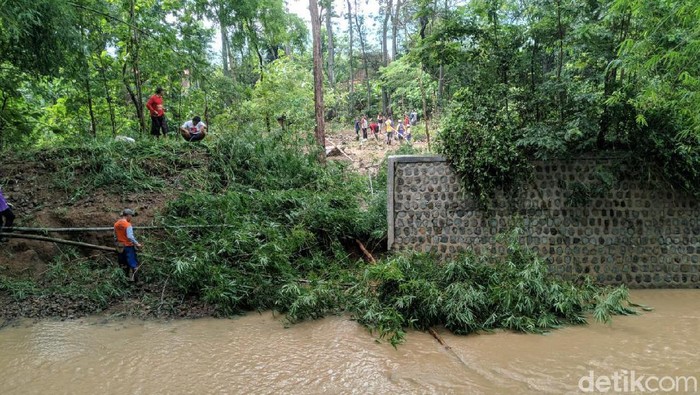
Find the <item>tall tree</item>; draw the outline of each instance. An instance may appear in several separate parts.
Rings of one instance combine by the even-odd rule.
[[[43,76],[55,76],[59,74],[62,66],[67,63],[68,55],[79,51],[80,33],[76,28],[75,17],[67,3],[50,0],[8,0],[0,2],[0,52],[2,56],[0,63],[0,148],[4,145],[8,129],[25,130],[27,119],[22,119],[29,111],[21,108],[19,87],[21,83],[30,77]]]
[[[321,24],[317,0],[309,0],[309,8],[311,16],[313,51],[314,96],[315,106],[315,139],[320,148],[318,160],[324,164],[326,159],[325,152],[325,128],[324,113],[323,90],[323,74],[321,44]]]
[[[346,0],[347,4],[348,31],[349,39],[349,55],[348,59],[349,71],[349,76],[350,80],[349,89],[348,103],[349,107],[349,115],[353,115],[355,110],[354,95],[354,70],[353,65],[354,61],[353,54],[353,18],[351,2],[350,0]]]
[[[333,20],[332,22],[333,14],[333,4],[331,0],[326,0],[322,2],[325,12],[325,17],[327,40],[327,49],[328,53],[327,66],[327,72],[329,83],[331,87],[335,87],[335,47],[334,43]]]
[[[144,112],[144,104],[142,88],[142,77],[139,62],[141,38],[141,31],[136,24],[136,0],[129,0],[127,7],[128,7],[128,37],[126,41],[125,52],[122,67],[122,77],[125,88],[129,94],[137,116],[141,132],[145,133],[147,129]],[[127,71],[131,72],[130,76]]]
[[[399,29],[402,23],[401,18],[402,4],[402,0],[396,0],[396,3],[394,11],[392,15],[392,59],[395,60],[397,56],[397,51],[398,53],[397,46],[398,46],[397,39]]]
[[[388,31],[389,21],[393,13],[392,0],[385,0],[386,2],[381,12],[382,18],[382,30],[381,34],[382,62],[384,67],[387,67],[389,63],[388,46],[387,40],[388,38]],[[388,107],[390,106],[389,99],[390,101],[389,93],[386,87],[383,84],[381,88],[382,94],[382,111],[385,115],[390,111]]]
[[[367,101],[366,106],[367,110],[371,110],[371,89],[369,77],[369,70],[367,49],[365,35],[364,17],[358,14],[360,13],[355,11],[355,24],[357,31],[361,49],[363,66],[364,70],[364,76],[366,87]],[[358,7],[357,0],[355,0],[355,8],[357,11]]]

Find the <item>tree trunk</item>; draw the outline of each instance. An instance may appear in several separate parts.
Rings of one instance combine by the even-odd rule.
[[[564,31],[562,22],[561,7],[562,7],[561,0],[557,0],[557,25],[559,44],[559,50],[557,70],[556,76],[558,85],[559,119],[559,126],[563,128],[564,120],[564,89],[562,85],[561,76],[562,71],[563,67],[563,47]]]
[[[332,17],[333,11],[332,2],[330,2],[326,11],[326,26],[328,41],[328,52],[327,69],[328,81],[331,87],[334,87],[335,83],[334,64],[335,53],[334,44],[334,37],[333,32]]]
[[[537,89],[536,68],[536,62],[538,51],[538,42],[537,38],[535,38],[532,45],[532,49],[530,65],[530,76],[531,74],[530,83],[530,88],[531,100],[533,100],[537,97],[536,93]],[[535,116],[534,118],[536,122],[541,122],[541,116],[542,112],[541,107],[535,104],[534,107]]]
[[[87,101],[90,119],[91,129],[91,135],[96,138],[97,130],[97,124],[95,116],[91,88],[89,72],[89,68],[87,69],[88,73],[85,78],[85,82],[87,97]]]
[[[438,85],[437,104],[436,108],[439,113],[442,106],[442,105],[444,94],[444,85],[445,87],[444,78],[444,66],[442,62],[442,60],[440,63],[439,70]]]
[[[350,0],[347,0],[348,13],[348,17],[349,49],[349,72],[350,76],[349,93],[349,115],[352,116],[355,110],[354,99],[354,80],[353,57],[353,38],[352,15],[352,9]]]
[[[313,51],[314,96],[315,102],[315,139],[320,148],[318,159],[320,163],[325,163],[326,159],[325,150],[325,131],[324,114],[323,91],[323,75],[320,32],[321,28],[321,23],[318,10],[318,5],[317,0],[309,0],[309,8],[311,16]]]
[[[236,68],[234,65],[235,60],[234,59],[233,52],[231,46],[231,44],[228,37],[227,36],[226,41],[228,62],[229,72],[229,77],[231,77],[233,81],[237,81],[237,78],[235,70]]]
[[[360,19],[357,13],[355,13],[355,18],[356,26],[358,33],[358,37],[360,41],[362,56],[364,72],[365,72],[365,77],[367,96],[367,110],[369,111],[371,107],[371,89],[369,77],[369,70],[364,37],[362,33],[362,24],[360,23]],[[357,0],[355,0],[355,9],[358,10],[357,4]]]
[[[101,54],[98,54],[98,58],[100,62],[99,70],[105,92],[105,99],[108,107],[110,118],[110,123],[113,137],[116,136],[116,124],[115,113],[108,83],[108,81],[105,70],[105,66],[104,61]]]
[[[388,66],[389,62],[387,39],[388,35],[388,23],[390,18],[392,14],[392,0],[388,0],[384,12],[384,17],[382,27],[382,58],[383,66],[386,67]],[[382,94],[382,110],[383,114],[387,115],[389,110],[389,94],[385,86],[383,84],[381,88]]]
[[[131,67],[134,79],[136,93],[132,91],[126,79],[124,80],[135,107],[136,113],[142,133],[146,133],[147,131],[143,107],[142,85],[139,66],[139,41],[138,30],[133,28],[136,26],[135,15],[135,1],[131,0],[130,3],[129,15],[130,19],[129,30],[130,36],[128,52],[131,56]],[[123,70],[123,77],[125,77],[125,67]]]
[[[420,67],[419,78],[419,88],[421,92],[422,101],[423,115],[423,119],[425,123],[425,127],[427,142],[428,151],[430,151],[430,136],[428,120],[427,113],[427,102],[425,88],[423,82],[423,66],[421,63]]]
[[[2,104],[0,107],[0,150],[4,148],[4,117],[2,117],[2,115],[5,111],[7,107],[8,99],[9,101],[9,97],[3,90],[2,95]]]
[[[246,19],[244,24],[250,35],[250,40],[252,43],[256,54],[258,58],[259,67],[260,73],[260,79],[263,80],[264,68],[264,59],[260,50],[259,46],[257,33],[254,27],[254,22],[248,19]]]
[[[220,25],[221,43],[221,47],[222,67],[224,76],[229,76],[230,72],[228,58],[229,50],[228,45],[227,32],[227,28],[223,20],[222,12],[220,7],[219,23]]]
[[[20,238],[25,239],[45,241],[63,244],[89,248],[94,249],[106,251],[116,252],[115,247],[109,247],[74,241],[61,239],[42,236],[21,234],[9,233],[4,233],[3,236],[10,238]]]
[[[392,59],[395,60],[397,56],[398,49],[397,48],[397,40],[398,30],[400,26],[400,13],[402,2],[402,0],[396,0],[396,4],[395,11],[392,18]]]
[[[140,122],[140,127],[142,128],[142,132],[145,128],[145,121],[141,122],[142,114],[139,113],[143,111],[141,107],[140,102],[131,86],[127,76],[127,66],[126,60],[122,66],[122,80],[131,100],[134,105],[136,110],[137,116]]]
[[[92,136],[96,138],[97,130],[97,125],[94,111],[93,100],[91,89],[90,78],[90,67],[88,58],[89,52],[88,43],[85,34],[85,30],[81,25],[80,30],[84,48],[82,60],[83,60],[83,66],[84,80],[87,97],[87,102],[90,119],[90,131]]]
[[[82,56],[83,66],[83,81],[85,84],[85,92],[87,96],[88,113],[90,116],[90,133],[93,137],[97,137],[97,121],[95,118],[95,109],[93,105],[91,84],[90,83],[90,63],[89,59],[90,55],[90,44],[85,34],[85,30],[82,25],[82,13],[81,16],[80,36],[82,41],[83,52]]]

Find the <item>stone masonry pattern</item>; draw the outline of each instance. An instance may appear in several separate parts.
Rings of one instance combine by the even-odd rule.
[[[503,254],[506,247],[496,242],[496,235],[507,231],[517,224],[525,231],[521,240],[548,262],[551,272],[570,279],[585,274],[602,284],[626,284],[633,288],[700,288],[700,201],[664,185],[651,186],[634,181],[619,180],[610,188],[578,204],[571,202],[571,185],[590,185],[601,166],[615,166],[607,159],[580,159],[570,162],[535,162],[533,181],[516,196],[511,198],[497,197],[488,213],[480,210],[474,200],[462,193],[459,179],[445,160],[439,157],[396,156],[390,158],[388,188],[389,249],[396,251],[414,251],[431,252],[446,257],[467,249],[494,254]]]

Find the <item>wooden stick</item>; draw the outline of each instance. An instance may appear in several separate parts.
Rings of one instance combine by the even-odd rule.
[[[330,142],[333,146],[337,149],[346,157],[353,162],[356,162],[341,149],[326,136],[326,141]]]
[[[107,251],[116,252],[116,248],[112,247],[101,246],[87,243],[73,241],[49,237],[32,235],[21,234],[11,233],[0,233],[0,236],[12,238],[19,238],[52,242],[90,248],[100,250]]]
[[[55,232],[90,232],[113,231],[114,227],[95,227],[61,228],[44,228],[22,227],[13,227],[12,230],[16,232],[44,233]],[[222,224],[218,225],[172,225],[150,226],[133,226],[133,229],[138,230],[171,229],[190,228],[206,228],[229,227],[234,227],[234,225]],[[0,234],[4,234],[1,231]]]
[[[428,331],[439,343],[445,347],[445,349],[449,350],[452,348],[445,343],[445,342],[439,335],[431,326],[428,330]]]
[[[372,255],[365,247],[361,241],[357,239],[355,239],[359,247],[363,253],[368,259],[371,263],[376,263],[376,261],[374,257]]]
[[[96,227],[74,228],[43,228],[21,227],[14,227],[11,229],[15,232],[45,233],[52,232],[91,232],[108,231],[112,231],[115,229],[112,227]]]

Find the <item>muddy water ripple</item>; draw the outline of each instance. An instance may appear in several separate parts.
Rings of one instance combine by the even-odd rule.
[[[654,306],[654,311],[631,317],[615,317],[611,325],[596,324],[565,328],[546,335],[526,335],[503,332],[471,336],[454,336],[443,330],[437,330],[450,348],[446,349],[427,333],[410,331],[406,343],[395,349],[385,343],[378,343],[364,328],[345,317],[332,317],[285,328],[283,319],[270,313],[256,314],[229,320],[204,319],[166,322],[106,321],[100,318],[61,322],[53,321],[27,322],[0,330],[0,394],[414,394],[468,394],[579,393],[581,378],[620,375],[620,386],[625,375],[690,376],[700,380],[700,290],[645,290],[632,292],[634,302]]]

